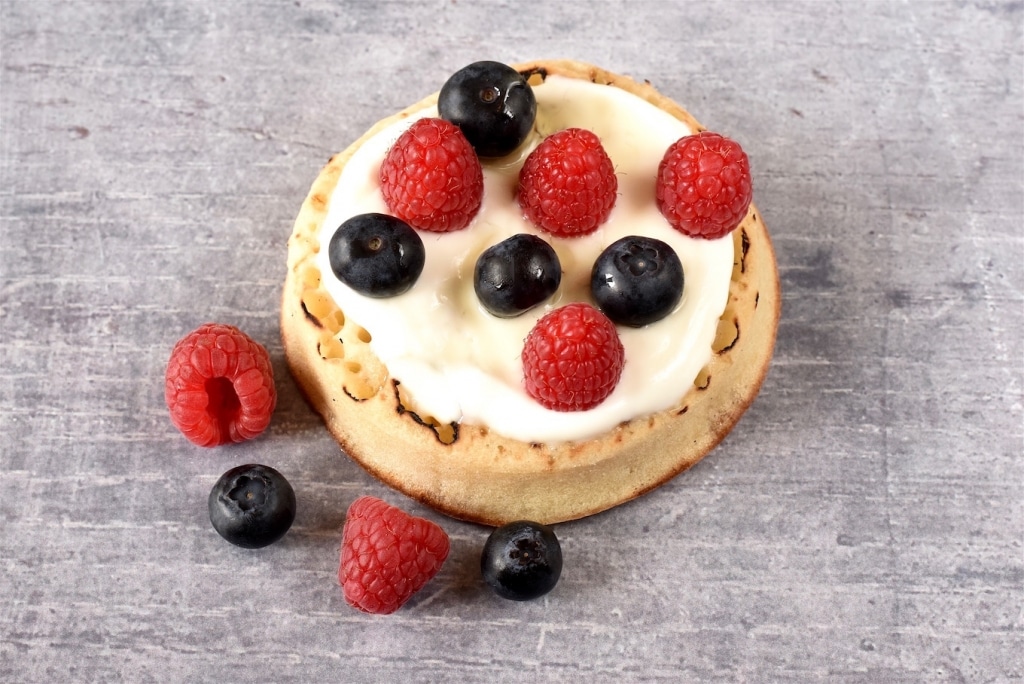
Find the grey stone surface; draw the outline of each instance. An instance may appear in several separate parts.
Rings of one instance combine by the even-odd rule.
[[[1,681],[279,681],[1011,681],[1023,678],[1024,500],[1024,229],[1024,11],[1020,2],[635,2],[489,3],[452,0],[329,3],[324,1],[0,0],[0,676]],[[480,585],[477,563],[486,530],[440,517],[380,485],[343,457],[301,399],[284,366],[276,315],[290,223],[319,167],[376,120],[437,89],[451,71],[472,60],[564,56],[585,60],[652,82],[707,124],[741,141],[753,161],[756,201],[774,236],[785,297],[776,358],[759,400],[712,457],[652,494],[608,513],[557,527],[567,559],[562,582],[546,599],[524,604],[501,602]],[[192,447],[169,425],[161,394],[164,365],[175,339],[207,319],[237,324],[270,349],[279,379],[280,405],[268,434],[246,445],[208,451]],[[337,549],[346,505],[367,492],[439,521],[452,536],[453,553],[439,576],[402,611],[387,618],[369,618],[347,608],[336,585]],[[283,542],[258,553],[222,543],[205,518],[205,496],[220,473],[242,462],[267,462],[291,478],[301,503],[296,525]]]

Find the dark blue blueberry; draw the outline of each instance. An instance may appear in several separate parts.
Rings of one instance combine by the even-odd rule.
[[[559,543],[552,529],[544,525],[527,521],[516,521],[495,529],[486,541],[481,558],[481,569],[484,581],[500,596],[507,599],[522,601],[537,598],[551,591],[557,583],[562,569],[562,555]]]
[[[361,294],[377,298],[397,296],[411,288],[423,270],[425,259],[423,242],[418,233],[402,220],[386,214],[369,213],[355,216],[347,220],[336,230],[329,243],[329,260],[331,268],[338,279]]]
[[[531,87],[523,76],[507,65],[492,61],[480,61],[469,65],[452,75],[439,92],[438,108],[440,117],[458,125],[480,157],[501,157],[515,150],[526,138],[533,126],[537,109],[535,96]]]
[[[683,292],[684,278],[681,262],[673,249],[663,241],[643,236],[628,236],[613,243],[603,251],[594,264],[591,276],[591,293],[597,305],[614,323],[632,327],[641,327],[659,320],[672,312],[680,300]]]
[[[208,500],[209,516],[215,530],[227,541],[243,548],[254,549],[265,547],[281,539],[292,525],[296,512],[296,498],[291,486],[281,473],[271,467],[255,464],[249,464],[234,468],[223,474],[211,490]]]
[[[514,317],[523,313],[551,296],[559,286],[562,273],[560,263],[556,254],[549,244],[539,237],[528,234],[517,234],[485,250],[478,258],[474,272],[474,287],[481,304],[492,314],[499,317]]]

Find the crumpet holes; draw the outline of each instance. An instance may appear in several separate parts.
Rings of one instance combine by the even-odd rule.
[[[448,445],[452,444],[459,438],[459,431],[457,423],[443,423],[431,415],[422,416],[411,408],[412,404],[411,399],[399,381],[392,380],[397,410],[399,414],[411,418],[416,424],[431,430],[441,444]]]
[[[335,308],[328,316],[324,318],[322,322],[329,332],[335,335],[341,332],[341,331],[344,326],[345,318],[343,312]]]
[[[372,384],[365,380],[360,376],[353,376],[350,380],[344,387],[346,394],[356,401],[363,401],[371,398],[377,393],[377,389]]]
[[[458,432],[454,424],[438,424],[432,426],[437,437],[440,442],[447,445],[452,444],[455,442],[458,436]]]
[[[739,339],[740,334],[738,318],[731,316],[728,318],[723,317],[719,322],[715,339],[712,345],[713,352],[719,354],[727,351],[733,347]]]
[[[313,265],[306,264],[301,269],[299,276],[300,283],[304,289],[315,289],[319,288],[321,281],[321,275],[319,269]]]
[[[331,335],[325,335],[321,337],[318,346],[318,350],[322,358],[326,360],[333,359],[340,359],[344,357],[345,353],[342,343]]]
[[[322,321],[330,315],[335,308],[331,300],[325,294],[318,290],[308,290],[302,293],[301,301],[303,305],[309,313],[319,320]]]

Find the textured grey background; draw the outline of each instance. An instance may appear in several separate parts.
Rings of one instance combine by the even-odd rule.
[[[299,680],[303,681],[1009,681],[1023,678],[1024,293],[1024,10],[1021,2],[638,2],[483,3],[466,0],[161,2],[137,0],[0,0],[0,681]],[[341,455],[297,392],[283,365],[277,318],[289,225],[320,166],[376,120],[437,89],[449,73],[471,60],[565,56],[585,60],[653,82],[711,127],[739,139],[752,158],[756,200],[774,236],[785,296],[776,359],[760,398],[714,455],[664,488],[611,512],[557,528],[567,558],[562,582],[545,600],[505,603],[481,587],[476,563],[486,530],[440,517],[376,483]],[[192,447],[170,426],[162,400],[163,367],[175,339],[207,319],[237,324],[271,350],[281,399],[271,430],[257,442],[209,451]],[[452,556],[436,580],[393,617],[369,618],[346,607],[336,584],[337,546],[346,505],[367,492],[439,521],[453,537]],[[205,516],[205,497],[221,471],[251,460],[279,467],[294,483],[302,508],[286,540],[261,552],[245,552],[220,541]]]

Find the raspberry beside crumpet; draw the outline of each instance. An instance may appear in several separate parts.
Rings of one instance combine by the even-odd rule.
[[[248,440],[259,436],[269,424],[276,402],[276,391],[270,359],[265,349],[234,326],[218,324],[205,324],[179,340],[172,351],[165,375],[165,398],[173,424],[193,443],[207,447]]]
[[[435,523],[409,514],[374,497],[362,496],[350,505],[344,525],[338,576],[346,602],[365,613],[390,614],[397,610],[437,574],[449,554],[450,544],[447,534]]]

